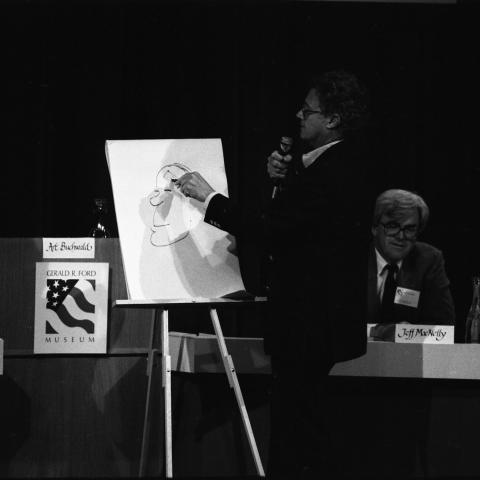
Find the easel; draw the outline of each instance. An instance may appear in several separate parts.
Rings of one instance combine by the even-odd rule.
[[[156,327],[159,319],[161,324],[162,381],[164,391],[165,469],[167,479],[173,477],[172,446],[172,416],[171,393],[171,359],[169,349],[169,338],[168,311],[172,309],[197,307],[208,308],[214,329],[228,381],[230,386],[234,391],[244,427],[255,464],[257,474],[263,478],[265,474],[252,429],[232,359],[228,352],[216,309],[217,306],[250,305],[266,301],[264,297],[240,300],[224,298],[211,299],[205,298],[169,300],[117,300],[113,303],[113,307],[122,308],[133,308],[152,309],[153,313],[150,331],[147,364],[147,374],[148,380],[145,407],[139,473],[139,478],[145,475],[146,458],[148,447],[150,416],[150,403],[154,357],[159,351],[154,348]]]

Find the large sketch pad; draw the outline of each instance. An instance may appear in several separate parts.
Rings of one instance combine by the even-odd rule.
[[[216,191],[228,195],[222,148],[220,139],[183,139],[179,140],[107,140],[106,153],[111,179],[128,294],[130,299],[169,299],[202,297],[215,298],[244,288],[235,251],[235,241],[233,237],[203,222],[204,213],[203,204],[182,195],[175,186],[174,180],[189,171],[199,171]]]

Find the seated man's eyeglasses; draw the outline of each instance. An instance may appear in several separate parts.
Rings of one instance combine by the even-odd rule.
[[[403,232],[405,239],[412,240],[416,239],[418,233],[418,229],[417,225],[408,225],[401,227],[398,223],[394,222],[390,222],[386,223],[380,223],[384,229],[386,236],[395,236],[402,232]]]

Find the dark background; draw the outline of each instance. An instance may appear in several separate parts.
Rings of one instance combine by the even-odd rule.
[[[92,209],[94,197],[106,197],[110,203],[109,223],[113,236],[118,235],[104,147],[105,139],[182,138],[221,137],[231,196],[248,206],[257,204],[263,184],[266,155],[277,146],[279,137],[294,129],[294,114],[303,101],[309,74],[341,67],[356,72],[370,90],[372,119],[362,138],[366,161],[372,168],[371,198],[390,186],[417,190],[432,208],[431,221],[423,238],[444,251],[458,313],[458,339],[471,297],[470,276],[480,271],[477,185],[480,179],[478,162],[479,52],[479,9],[472,4],[420,4],[321,2],[238,2],[68,1],[13,1],[0,3],[0,37],[3,132],[2,173],[0,177],[0,237],[87,236],[93,224]]]

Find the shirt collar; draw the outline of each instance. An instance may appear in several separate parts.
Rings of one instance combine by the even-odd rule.
[[[388,263],[379,252],[375,247],[376,260],[377,266],[377,275],[380,276],[383,272],[385,267]],[[403,261],[403,259],[396,263],[400,271]]]
[[[302,156],[302,161],[306,169],[308,167],[316,161],[320,155],[321,155],[329,148],[343,140],[339,139],[326,144],[319,147],[309,152],[308,152]]]

